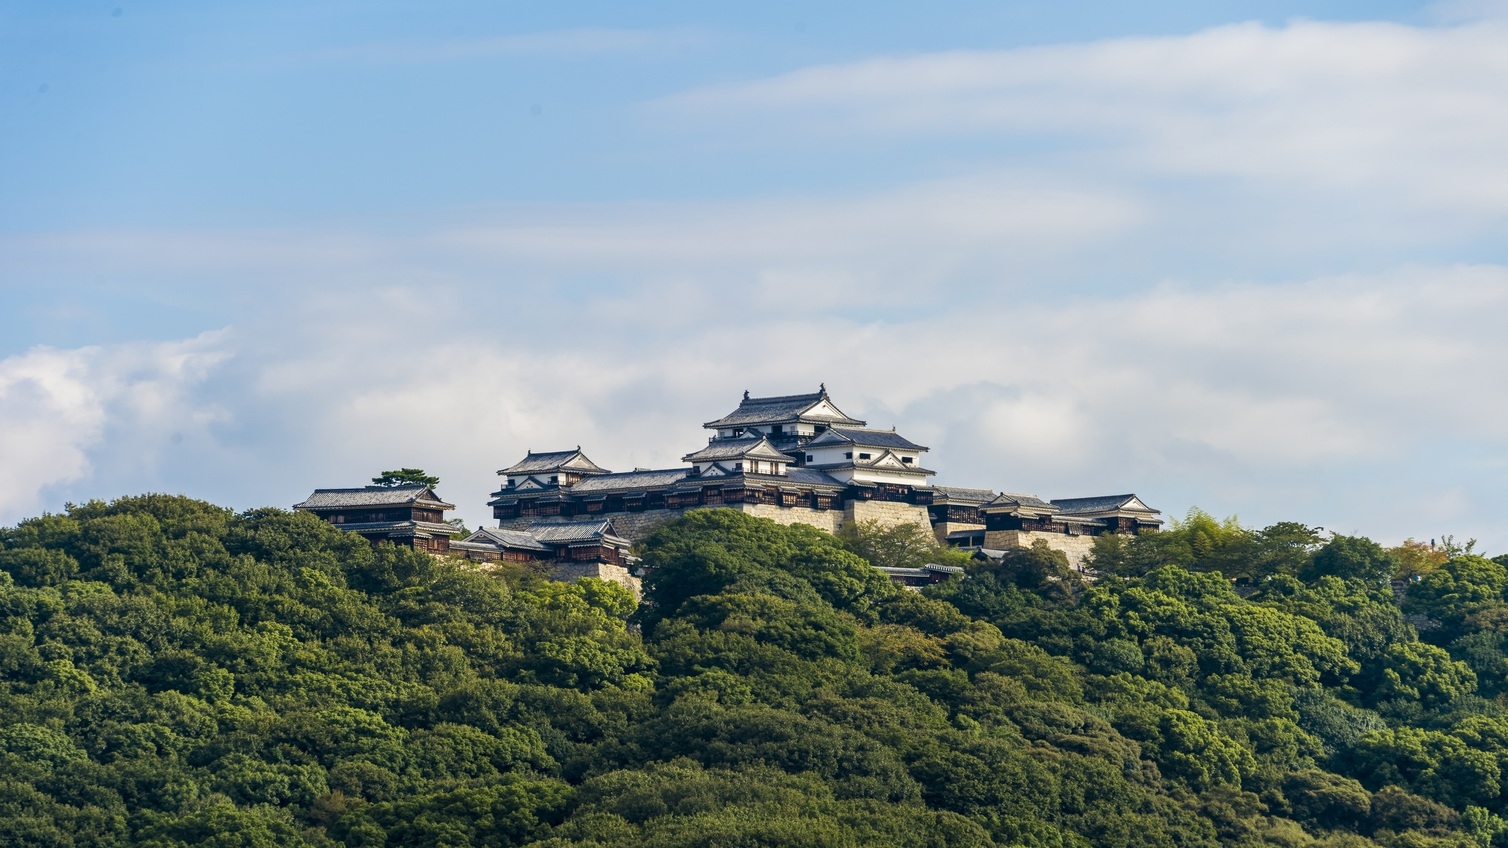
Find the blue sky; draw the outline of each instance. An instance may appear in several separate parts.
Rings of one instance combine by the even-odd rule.
[[[608,468],[672,465],[741,394],[807,391],[824,380],[846,410],[930,444],[940,481],[1058,497],[1132,491],[1175,515],[1194,505],[1255,524],[1292,519],[1391,541],[1455,534],[1507,551],[1508,374],[1501,328],[1508,317],[1508,17],[1499,3],[1107,3],[765,4],[173,3],[0,3],[0,466],[12,484],[0,498],[3,522],[89,498],[164,489],[242,507],[293,503],[315,486],[356,484],[386,467],[423,464],[470,522],[482,521],[494,472],[527,451],[579,444]]]

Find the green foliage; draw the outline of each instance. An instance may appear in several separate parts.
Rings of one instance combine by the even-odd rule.
[[[696,511],[659,529],[644,545],[645,601],[605,581],[547,582],[521,569],[485,574],[405,548],[374,547],[311,516],[266,509],[239,514],[183,498],[154,495],[83,504],[0,531],[0,848],[15,846],[833,846],[1490,846],[1508,839],[1508,714],[1492,698],[1508,689],[1508,571],[1456,547],[1398,602],[1385,581],[1398,556],[1368,542],[1286,522],[1255,531],[1196,512],[1165,534],[1099,539],[1093,565],[1107,575],[1089,583],[1046,545],[1016,552],[919,593],[896,588],[870,564],[912,565],[953,556],[916,532],[861,526],[842,539],[725,510]]]
[[[393,487],[413,485],[422,485],[432,487],[438,486],[439,478],[425,473],[422,469],[404,467],[399,469],[384,471],[372,479],[372,485],[383,487]]]
[[[1370,583],[1386,583],[1399,567],[1395,557],[1376,543],[1367,538],[1336,535],[1315,553],[1311,562],[1298,571],[1301,578],[1311,581],[1327,576],[1345,579],[1355,579]]]
[[[918,568],[928,564],[967,565],[970,561],[969,554],[940,545],[930,529],[914,523],[888,524],[872,520],[857,520],[845,524],[838,533],[838,538],[846,548],[877,567]]]

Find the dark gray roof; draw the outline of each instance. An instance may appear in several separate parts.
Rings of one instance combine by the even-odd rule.
[[[381,522],[368,522],[348,523],[333,525],[338,529],[348,532],[367,534],[385,533],[391,536],[431,536],[438,535],[447,536],[456,530],[450,525],[431,522],[401,521],[385,521]]]
[[[806,447],[816,447],[839,444],[852,444],[857,446],[925,451],[930,449],[914,443],[892,430],[881,430],[852,427],[832,427],[809,442]]]
[[[881,467],[877,458],[873,460],[846,460],[836,463],[815,464],[806,467],[812,469],[819,469],[825,472],[849,469],[864,470],[877,470],[886,472],[909,473],[932,476],[938,473],[933,470],[914,465],[888,465]]]
[[[783,423],[797,420],[802,414],[823,400],[830,401],[824,388],[817,393],[798,395],[757,398],[751,398],[746,395],[736,410],[721,418],[704,424],[706,428],[724,428],[763,423]],[[854,426],[862,426],[866,422],[846,417],[839,419],[820,419],[825,421],[835,420]]]
[[[579,448],[574,450],[545,452],[537,453],[530,451],[524,459],[505,469],[498,471],[500,475],[514,476],[566,470],[584,474],[599,474],[610,473],[586,457]]]
[[[908,577],[928,577],[933,574],[939,573],[946,574],[965,574],[965,569],[958,566],[950,566],[930,563],[918,568],[911,568],[895,566],[875,566],[876,569],[888,575]]]
[[[776,448],[764,437],[752,438],[716,439],[700,450],[682,457],[683,461],[692,462],[706,462],[747,458],[762,459],[771,461],[792,462],[791,458]]]
[[[1037,511],[1056,512],[1060,509],[1053,504],[1031,495],[1012,493],[1002,493],[984,506],[988,508],[1002,507],[1021,508]]]
[[[493,528],[481,528],[462,541],[472,544],[488,544],[495,547],[508,548],[546,552],[551,549],[540,543],[533,535],[522,531]]]
[[[400,506],[415,505],[433,506],[443,509],[453,509],[454,505],[440,501],[431,487],[422,485],[387,487],[370,486],[355,488],[317,489],[304,502],[294,505],[294,509],[319,511],[359,507]]]
[[[950,503],[975,504],[983,504],[995,499],[996,494],[993,490],[942,486],[934,486],[935,495],[934,502],[943,501]]]
[[[803,485],[843,488],[845,484],[840,481],[817,469],[789,467],[785,476],[791,482]]]
[[[608,540],[628,544],[617,533],[611,521],[603,518],[597,518],[580,521],[537,523],[529,528],[528,533],[540,542],[548,544],[562,544],[598,540]]]
[[[686,468],[624,472],[592,476],[575,483],[568,490],[573,494],[663,488],[673,485],[688,476],[691,470]]]
[[[1055,499],[1051,502],[1065,513],[1078,514],[1100,514],[1124,511],[1146,516],[1156,515],[1161,513],[1145,504],[1134,494],[1077,498]]]

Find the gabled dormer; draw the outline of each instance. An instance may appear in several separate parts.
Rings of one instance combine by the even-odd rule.
[[[1051,502],[1045,501],[1035,496],[1015,493],[1002,493],[979,508],[981,513],[989,515],[1003,515],[1021,519],[1034,520],[1049,519],[1061,512],[1060,508]]]
[[[568,487],[586,477],[602,475],[610,473],[587,458],[578,446],[575,450],[536,453],[530,450],[524,459],[510,467],[496,472],[507,478],[506,489],[523,491],[537,489]]]
[[[1160,511],[1146,505],[1135,493],[1096,497],[1055,499],[1051,502],[1062,514],[1087,519],[1101,520],[1123,532],[1138,532],[1158,529],[1163,523]]]
[[[893,431],[846,427],[834,427],[800,447],[805,466],[821,470],[843,481],[904,483],[914,485],[925,485],[925,478],[935,473],[921,466],[921,454],[930,449],[913,442]]]
[[[712,474],[759,474],[777,476],[786,476],[788,466],[793,463],[791,457],[774,446],[767,437],[760,435],[740,438],[714,439],[703,449],[683,457],[683,461],[694,463],[697,476]]]
[[[769,437],[778,447],[785,449],[815,437],[835,426],[863,427],[865,422],[848,416],[836,407],[822,385],[817,393],[800,395],[754,398],[746,391],[738,408],[724,417],[704,424],[704,428],[715,430],[715,439],[736,439],[760,435]]]

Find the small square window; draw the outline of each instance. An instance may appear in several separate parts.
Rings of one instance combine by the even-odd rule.
[[[867,453],[859,453],[859,460],[867,460],[871,458],[871,454]]]
[[[809,463],[814,462],[814,456],[807,453],[805,461]]]
[[[902,457],[901,460],[904,464],[909,464],[913,462],[913,459],[910,457]]]
[[[848,459],[852,459],[854,454],[850,451],[845,453],[845,458]]]

